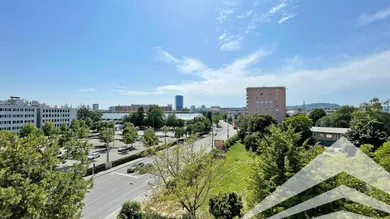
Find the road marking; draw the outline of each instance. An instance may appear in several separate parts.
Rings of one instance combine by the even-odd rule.
[[[128,174],[118,173],[120,172],[114,172],[114,174],[120,175],[128,177],[130,177],[138,179],[139,177]]]
[[[115,219],[117,215],[120,211],[122,208],[121,206],[120,208],[119,208],[111,213],[107,216],[102,219]],[[147,192],[148,191],[146,191],[142,193],[133,199],[131,200],[136,200]]]

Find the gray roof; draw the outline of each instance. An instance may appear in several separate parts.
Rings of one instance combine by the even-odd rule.
[[[329,133],[340,134],[344,134],[350,129],[348,128],[342,128],[326,127],[313,127],[309,129],[313,132]]]

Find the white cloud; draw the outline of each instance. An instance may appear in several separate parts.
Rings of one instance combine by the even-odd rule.
[[[231,9],[217,9],[217,12],[218,14],[216,19],[222,24],[224,21],[228,19],[229,15],[233,13],[234,11]]]
[[[94,88],[87,88],[85,89],[80,89],[77,91],[84,92],[95,92],[98,90]]]
[[[290,15],[283,16],[278,22],[278,24],[280,24],[290,19],[294,18],[297,14],[288,14]]]
[[[390,80],[390,75],[387,70],[390,69],[390,50],[378,52],[367,56],[350,58],[348,62],[322,69],[302,69],[303,62],[301,58],[297,56],[287,60],[285,66],[281,66],[279,70],[268,72],[264,72],[255,66],[265,57],[270,55],[271,51],[260,50],[245,57],[235,60],[229,64],[216,69],[208,67],[202,63],[203,70],[197,72],[198,80],[196,80],[184,83],[164,85],[157,88],[155,92],[170,93],[181,93],[190,95],[223,96],[245,96],[245,87],[256,86],[287,86],[288,90],[288,95],[297,101],[304,94],[309,93],[313,95],[320,94],[331,91],[340,91],[352,90],[377,83]],[[178,59],[176,67],[187,62],[183,59]],[[290,65],[295,68],[285,68]]]
[[[286,5],[285,3],[281,3],[281,4],[275,6],[270,9],[268,13],[270,14],[274,14],[283,8],[287,7],[286,6]]]
[[[227,41],[221,44],[220,49],[222,51],[236,51],[240,49],[241,45],[241,40],[237,39],[234,39],[230,41]]]
[[[364,14],[359,17],[358,22],[358,26],[364,26],[376,21],[382,20],[390,16],[390,7],[379,11],[374,14]]]
[[[224,40],[226,38],[227,34],[226,32],[222,34],[218,39],[220,40]]]
[[[157,52],[158,58],[163,61],[169,63],[176,63],[179,61],[176,59],[168,53],[161,49],[163,48],[159,47],[156,47],[154,48]]]
[[[126,90],[118,89],[114,89],[110,91],[115,92],[119,94],[120,95],[131,96],[135,96],[150,95],[159,94],[163,94],[163,92],[148,92],[142,91]]]

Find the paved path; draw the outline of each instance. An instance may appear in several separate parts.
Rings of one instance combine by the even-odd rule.
[[[127,174],[126,171],[127,167],[133,164],[141,161],[145,163],[151,162],[150,158],[140,158],[140,159],[127,163],[106,171],[98,173],[94,177],[94,188],[90,192],[86,194],[86,198],[84,200],[85,205],[82,212],[82,218],[87,219],[95,219],[99,218],[108,219],[114,219],[119,211],[123,202],[127,200],[143,200],[147,199],[148,192],[150,188],[149,183],[153,183],[154,179],[150,174],[139,175],[135,174]],[[217,134],[214,139],[226,140],[227,134],[227,123],[221,121],[222,128],[219,128]],[[195,142],[195,147],[200,147],[200,145],[207,145],[207,150],[211,150],[211,135],[209,135],[200,139]],[[229,136],[231,136],[237,132],[230,125],[229,132]]]

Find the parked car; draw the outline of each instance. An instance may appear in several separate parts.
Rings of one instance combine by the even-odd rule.
[[[123,152],[129,150],[129,147],[127,146],[122,146],[118,148],[118,152]]]
[[[88,155],[88,159],[92,160],[100,157],[100,154],[96,152],[94,152]]]
[[[137,141],[141,141],[142,136],[138,136],[136,140]]]
[[[137,168],[142,167],[146,166],[145,165],[145,164],[141,162],[141,163],[131,165],[127,170],[127,173],[133,173],[135,172]]]

